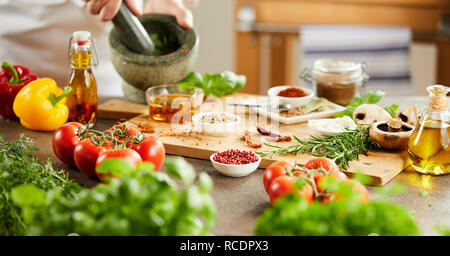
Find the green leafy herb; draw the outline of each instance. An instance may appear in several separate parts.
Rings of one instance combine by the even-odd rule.
[[[345,129],[345,132],[334,134],[329,134],[323,133],[317,136],[310,135],[311,140],[303,141],[294,135],[293,137],[296,139],[299,144],[286,147],[281,147],[265,143],[266,145],[277,149],[257,152],[255,153],[261,156],[271,154],[273,157],[285,153],[297,154],[298,153],[310,153],[315,156],[324,156],[336,162],[341,169],[348,169],[350,160],[359,160],[359,155],[362,154],[367,155],[369,149],[375,150],[379,149],[379,145],[369,137],[369,128],[365,128],[358,128],[354,130]]]
[[[154,51],[153,49],[152,55],[158,56],[164,54],[170,53],[172,51],[170,45],[169,41],[167,37],[168,36],[161,36],[155,33],[150,33],[149,36],[153,42],[155,46]]]
[[[161,172],[154,172],[152,165],[139,165],[137,170],[120,179],[110,179],[110,184],[101,184],[92,189],[87,189],[78,193],[75,200],[63,197],[58,189],[45,193],[45,200],[38,206],[35,202],[31,205],[29,201],[19,199],[29,196],[30,188],[16,188],[16,203],[21,205],[27,212],[26,222],[30,224],[29,235],[66,235],[70,233],[76,233],[81,235],[210,235],[215,223],[216,211],[215,205],[211,196],[212,182],[208,175],[203,173],[199,175],[198,187],[192,183],[195,177],[195,173],[192,167],[183,159],[179,157],[166,158],[165,167],[172,176],[181,178],[183,182],[182,190],[178,190],[177,183],[166,174]],[[112,159],[102,168],[110,168],[114,165],[123,166],[123,160],[117,159]]]
[[[383,236],[410,235],[419,235],[418,227],[413,217],[411,212],[398,205],[386,200],[372,201],[368,203],[360,203],[357,196],[361,194],[349,187],[347,183],[333,179],[336,187],[335,191],[344,197],[326,204],[316,201],[309,204],[301,197],[291,194],[284,198],[277,201],[273,207],[265,211],[265,213],[257,219],[255,230],[255,235],[262,236],[268,235],[283,236],[356,236],[379,235]]]
[[[434,228],[436,229],[436,230],[440,235],[445,236],[450,236],[450,227],[444,227],[439,226]]]
[[[379,91],[372,91],[365,94],[361,97],[354,97],[344,110],[334,115],[334,117],[339,117],[348,116],[352,117],[353,115],[354,110],[359,106],[363,104],[375,104],[379,102],[385,94],[385,92]],[[395,104],[392,105],[384,108],[392,117],[395,117],[396,113],[397,110],[399,106]]]
[[[426,191],[422,191],[419,195],[421,197],[427,197],[429,194],[430,193]]]
[[[246,82],[246,76],[242,75],[237,75],[230,71],[225,71],[220,73],[210,74],[207,73],[202,76],[199,72],[192,72],[187,75],[179,84],[180,87],[187,89],[191,86],[202,88],[205,94],[205,97],[212,94],[217,97],[221,97],[224,95],[230,94],[239,90],[243,88]]]
[[[26,137],[22,134],[18,140],[6,143],[0,136],[0,231],[0,235],[20,235],[27,231],[27,226],[24,222],[22,215],[22,209],[12,201],[31,204],[40,202],[42,198],[31,185],[44,191],[57,188],[61,190],[62,196],[71,198],[82,188],[75,182],[70,180],[68,174],[64,171],[58,171],[54,170],[49,160],[43,164],[31,153],[38,149],[34,147],[34,143],[30,138]],[[21,191],[27,191],[28,196],[24,197],[21,193],[16,192],[14,193],[12,189],[17,186],[22,186]]]

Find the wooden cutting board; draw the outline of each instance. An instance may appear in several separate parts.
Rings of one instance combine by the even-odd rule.
[[[159,138],[165,145],[166,153],[171,154],[209,160],[212,153],[229,149],[254,150],[246,145],[243,139],[243,132],[247,129],[250,133],[254,142],[274,144],[283,147],[296,144],[296,141],[272,143],[266,140],[266,136],[260,136],[256,130],[256,126],[261,124],[261,120],[255,115],[250,115],[242,108],[234,112],[241,116],[245,122],[241,122],[240,131],[225,137],[208,136],[203,134],[195,133],[174,133],[170,123],[157,122],[149,119],[147,114],[142,114],[127,121],[126,124],[137,129],[139,125],[148,124],[154,126],[154,132],[148,134]],[[359,161],[351,161],[349,169],[344,172],[350,175],[358,171],[370,176],[372,179],[372,185],[384,185],[407,167],[406,155],[405,152],[369,152],[368,156],[361,155]],[[311,132],[305,123],[292,125],[276,124],[271,124],[269,119],[268,123],[264,123],[263,127],[267,128],[282,135],[295,135],[301,139],[307,139]],[[289,154],[285,154],[272,158],[269,156],[263,157],[259,167],[264,168],[276,160],[286,160],[293,163],[296,160],[300,165],[315,157],[307,154],[295,155]],[[223,108],[222,102],[214,101],[213,102],[205,103],[202,110],[205,112]],[[256,151],[268,150],[273,149],[268,146],[265,145]],[[244,95],[244,97],[256,97],[254,96]]]
[[[113,119],[111,120],[129,119],[135,117],[139,115],[148,113],[148,105],[139,104],[119,99],[111,99],[97,106],[97,114],[98,118],[103,119]]]

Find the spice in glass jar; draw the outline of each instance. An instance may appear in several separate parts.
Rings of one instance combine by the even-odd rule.
[[[315,61],[311,71],[308,69],[303,72],[302,77],[305,80],[312,83],[315,88],[317,97],[322,97],[327,99],[332,102],[342,105],[346,105],[350,103],[351,99],[356,96],[364,93],[365,85],[368,79],[368,77],[365,71],[366,64],[349,60],[334,58],[323,58]]]

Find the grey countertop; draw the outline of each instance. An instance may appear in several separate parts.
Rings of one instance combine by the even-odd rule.
[[[256,218],[260,215],[270,206],[268,198],[262,184],[263,169],[259,169],[250,175],[242,178],[232,178],[221,175],[214,169],[209,161],[190,158],[186,158],[195,168],[197,172],[205,172],[212,177],[214,184],[212,194],[218,210],[217,223],[213,232],[217,235],[252,235]],[[438,176],[423,175],[409,169],[401,173],[385,186],[392,186],[395,182],[405,185],[408,189],[406,193],[394,197],[393,200],[412,210],[424,235],[435,235],[435,226],[450,226],[450,175]],[[93,187],[98,183],[96,180],[89,178],[75,169],[68,167],[58,160],[53,153],[51,145],[52,132],[38,132],[29,130],[22,127],[19,122],[6,120],[0,117],[0,135],[4,135],[7,141],[18,139],[19,135],[23,133],[35,140],[37,145],[40,149],[36,154],[42,160],[50,159],[56,169],[63,169],[69,172],[71,177],[86,187]],[[412,97],[408,96],[386,97],[378,104],[382,106],[393,104],[398,104],[400,109],[405,108],[414,104],[418,104],[421,111],[427,107],[427,97]],[[113,120],[98,120],[95,128],[99,130],[105,130],[114,124]],[[426,191],[430,194],[424,198],[420,196],[421,191]],[[374,187],[369,187],[370,196],[374,196]]]

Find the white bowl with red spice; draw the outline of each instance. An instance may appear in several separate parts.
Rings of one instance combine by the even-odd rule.
[[[268,96],[274,99],[279,101],[278,104],[289,104],[293,107],[299,107],[306,104],[308,101],[314,97],[314,92],[307,88],[298,86],[288,85],[277,86],[273,87],[268,90]]]
[[[258,168],[262,158],[251,151],[247,151],[235,150],[231,149],[224,151],[215,153],[210,156],[210,159],[214,168],[218,171],[227,176],[234,177],[243,177],[248,175],[255,171]]]

